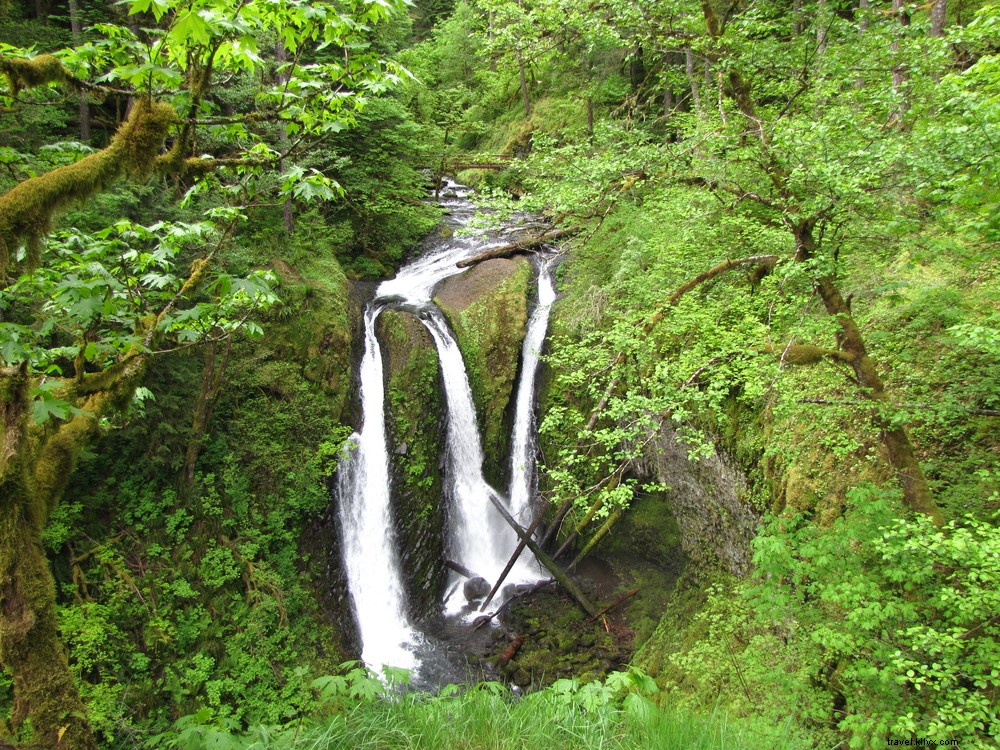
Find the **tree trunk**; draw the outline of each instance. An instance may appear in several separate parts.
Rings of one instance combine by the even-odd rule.
[[[193,416],[191,433],[187,445],[185,459],[180,476],[178,491],[179,498],[184,501],[190,497],[194,482],[195,466],[202,447],[204,435],[212,416],[221,387],[232,347],[232,339],[228,338],[221,358],[218,357],[218,342],[212,341],[206,345],[205,358],[200,389]]]
[[[531,115],[531,103],[529,95],[525,65],[522,54],[518,50],[517,58],[518,62],[519,73],[520,89],[526,118]]]
[[[693,51],[690,46],[685,46],[685,69],[689,84],[691,93],[691,97],[695,111],[700,117],[703,113],[699,85],[695,71],[695,63]]]
[[[870,0],[859,0],[858,14],[859,18],[858,23],[858,27],[859,35],[867,31],[870,23],[869,18]],[[855,79],[854,86],[857,89],[863,89],[865,86],[865,77],[859,74]]]
[[[21,746],[26,749],[97,750],[97,745],[59,637],[55,600],[55,585],[44,554],[40,529],[25,522],[22,503],[18,504],[9,497],[2,497],[3,508],[0,512],[0,574],[2,581],[0,595],[0,659],[13,676],[15,700],[13,722],[15,731],[29,718],[34,731],[33,741]]]
[[[642,45],[637,45],[629,64],[629,74],[631,90],[635,93],[639,92],[645,80],[646,74],[646,70]]]
[[[890,49],[895,62],[892,71],[893,88],[899,99],[899,104],[892,120],[898,122],[908,109],[907,99],[904,86],[908,78],[908,66],[899,60],[901,45],[897,38],[891,44]],[[906,9],[904,0],[893,0],[892,7],[900,25],[897,35],[904,33],[904,29],[910,25],[910,16]]]
[[[851,314],[850,308],[838,289],[835,276],[831,274],[815,280],[815,289],[830,316],[835,319],[840,329],[840,349],[854,371],[857,383],[866,397],[879,404],[890,404],[875,363],[869,356],[859,329]],[[901,482],[905,502],[912,510],[929,516],[937,525],[943,524],[943,516],[934,499],[905,430],[892,424],[883,413],[876,416],[889,463]],[[761,122],[756,118],[755,105],[748,86],[736,70],[730,72],[730,94],[746,117],[758,124],[756,135],[764,151],[763,168],[779,193],[791,195],[787,182],[787,175],[782,166],[769,151],[769,140]],[[793,227],[796,250],[795,261],[803,262],[815,257],[817,247],[813,233],[816,221],[814,217],[801,221]],[[715,41],[721,37],[721,23],[709,0],[702,0],[702,8],[710,37]],[[893,6],[903,27],[910,23],[902,0],[893,0]],[[893,42],[893,50],[898,53],[899,43]],[[901,76],[904,70],[901,66],[898,71]],[[897,72],[894,68],[894,83]]]
[[[817,0],[817,25],[816,29],[817,47],[817,53],[821,56],[826,53],[827,45],[827,26],[830,15],[827,0]]]
[[[857,383],[866,397],[880,405],[891,405],[875,362],[869,355],[859,328],[853,318],[849,306],[841,294],[832,274],[817,279],[815,288],[829,315],[835,319],[840,329],[840,346],[854,372]],[[915,512],[927,515],[938,525],[943,524],[943,516],[935,500],[917,459],[906,431],[903,427],[893,425],[884,413],[876,413],[875,420],[880,430],[889,463],[901,483],[905,503]],[[806,261],[814,257],[817,248],[813,235],[813,221],[806,221],[796,226],[795,235],[798,261]]]
[[[543,566],[548,570],[570,596],[584,609],[587,614],[592,616],[596,615],[597,610],[580,588],[531,538],[509,513],[495,494],[490,493],[490,499],[496,509]]]
[[[294,231],[294,205],[291,198],[287,198],[283,205],[283,225],[287,234],[291,235]],[[286,124],[281,122],[278,129],[278,145],[281,152],[286,153],[289,147],[288,133]],[[284,42],[279,40],[275,49],[275,59],[279,66],[287,62],[287,54]],[[283,84],[289,79],[286,71],[278,71],[278,81]]]
[[[494,10],[489,10],[487,13],[487,38],[491,43],[495,36],[493,21],[494,15]],[[495,56],[491,53],[489,61],[489,68],[492,73],[497,73],[497,65]]]
[[[23,368],[0,372],[0,423],[3,429],[0,451],[0,660],[13,678],[14,701],[13,728],[17,732],[30,719],[34,738],[22,747],[26,750],[98,750],[64,650],[60,642],[56,614],[55,584],[43,550],[42,533],[48,514],[50,503],[34,477],[27,432],[31,404],[28,373]]]
[[[931,11],[931,28],[928,34],[933,37],[940,37],[944,35],[946,23],[947,9],[947,0],[936,0],[933,5]]]
[[[493,599],[528,543],[522,537],[509,559],[480,608],[480,612],[484,612]],[[525,531],[526,537],[530,538],[541,523],[548,509],[544,506],[536,515],[529,526]]]
[[[70,19],[72,39],[74,46],[79,47],[83,44],[82,26],[78,0],[68,0],[68,7]],[[85,94],[81,92],[79,96],[79,117],[80,135],[81,141],[85,143],[90,140],[91,135],[89,103]]]

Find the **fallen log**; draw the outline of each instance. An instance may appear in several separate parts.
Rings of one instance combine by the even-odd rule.
[[[594,616],[589,619],[593,621],[606,614],[637,594],[640,589],[634,589],[621,596],[612,603],[601,610]]]
[[[538,560],[553,576],[562,587],[585,611],[589,615],[593,616],[597,611],[596,607],[591,603],[582,590],[531,538],[509,513],[495,493],[490,493],[490,500],[504,519],[525,543]]]
[[[471,579],[479,577],[477,574],[459,563],[451,560],[445,560],[445,567],[453,571],[466,578]]]
[[[553,229],[493,248],[489,249],[471,257],[457,262],[456,267],[466,268],[487,260],[498,258],[508,258],[517,254],[528,253],[554,241],[575,235],[581,230],[577,228],[564,228],[560,229]]]
[[[497,664],[498,667],[503,667],[515,657],[525,640],[525,636],[519,634],[504,651],[499,658]]]
[[[493,587],[480,608],[480,612],[484,612],[493,599],[524,549],[526,545],[525,541],[521,539]],[[536,516],[526,531],[528,537],[534,534],[536,529],[543,519],[548,508],[543,507]]]
[[[558,560],[566,551],[573,542],[580,534],[593,518],[603,505],[604,501],[600,496],[592,505],[582,520],[576,526],[556,552],[553,555],[553,559]]]
[[[797,399],[797,403],[825,405],[853,405],[866,406],[874,408],[878,405],[873,401],[849,399],[830,400],[815,398]],[[962,411],[972,415],[981,416],[1000,417],[1000,410],[992,409],[981,409],[970,407],[962,407]],[[907,403],[892,403],[894,407],[917,409],[927,411],[937,408],[934,404]],[[956,408],[954,407],[940,407],[944,408]]]
[[[552,537],[556,534],[564,519],[573,504],[573,498],[569,498],[562,503],[559,507],[552,522],[548,527],[542,537],[541,543],[543,546],[548,544]]]
[[[568,567],[569,570],[575,569],[576,565],[607,535],[615,523],[621,518],[625,511],[625,508],[618,508],[615,512],[611,514],[605,522],[583,548]]]

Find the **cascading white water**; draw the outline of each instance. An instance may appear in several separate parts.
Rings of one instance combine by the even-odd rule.
[[[455,339],[440,313],[430,311],[421,316],[435,343],[440,359],[448,409],[447,430],[449,491],[451,503],[449,553],[459,563],[492,583],[497,579],[517,544],[517,536],[492,505],[490,496],[497,493],[486,481],[482,473],[483,455],[478,425],[465,365]],[[538,579],[538,573],[527,555],[518,561],[508,578],[513,582]],[[448,611],[457,611],[466,603],[460,592],[455,592],[446,604]]]
[[[364,321],[365,345],[360,374],[362,407],[364,422],[361,432],[351,435],[338,468],[339,513],[343,532],[343,555],[350,594],[362,642],[362,659],[376,672],[384,665],[407,668],[416,666],[412,648],[417,636],[407,618],[396,543],[390,511],[390,480],[385,426],[383,364],[381,350],[375,334],[375,322],[383,307],[371,306],[366,312]]]
[[[510,226],[504,236],[488,241],[484,231],[439,242],[420,258],[402,268],[395,278],[381,283],[365,314],[365,348],[361,368],[362,429],[352,436],[337,471],[345,569],[362,645],[362,659],[376,671],[384,664],[409,668],[417,667],[413,649],[420,637],[408,619],[391,513],[391,489],[385,419],[385,389],[381,351],[374,331],[378,315],[386,306],[418,307],[439,351],[448,407],[448,492],[452,502],[449,553],[468,568],[494,582],[516,545],[517,537],[492,506],[489,495],[496,494],[482,475],[483,454],[467,373],[455,340],[440,312],[431,302],[434,287],[445,278],[464,272],[455,263],[505,240],[514,229]],[[453,223],[466,228],[475,210],[462,196],[462,188],[452,183],[449,187],[459,199],[444,202],[451,212]],[[537,342],[531,346],[532,364],[521,369],[530,373],[531,385],[520,384],[518,392],[533,392],[534,373],[547,319],[548,299],[540,325],[538,310],[532,317],[532,331],[541,326]],[[512,583],[537,580],[540,572],[530,555],[524,554],[508,578]],[[466,603],[460,594],[450,597],[445,609],[455,613]],[[550,277],[545,272],[545,292],[540,281],[539,301],[554,295]],[[530,415],[524,431],[530,430]],[[534,448],[523,448],[525,455]]]
[[[548,262],[544,261],[540,264],[537,285],[537,304],[531,315],[522,347],[522,368],[517,391],[511,453],[511,474],[509,492],[511,514],[525,527],[530,523],[530,506],[535,487],[535,453],[536,449],[534,407],[535,384],[541,350],[546,335],[551,307],[557,296]]]

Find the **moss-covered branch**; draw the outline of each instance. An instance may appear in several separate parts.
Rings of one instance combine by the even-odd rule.
[[[782,363],[796,366],[816,364],[824,359],[830,359],[850,363],[853,356],[847,352],[835,349],[830,349],[808,344],[789,344],[783,348],[779,348],[772,345],[765,347],[765,351],[778,355]]]
[[[736,267],[751,265],[757,266],[755,273],[760,278],[775,267],[779,259],[778,255],[758,255],[735,259],[729,259],[722,262],[689,280],[677,288],[670,297],[664,307],[652,316],[644,331],[646,333],[662,319],[668,309],[677,305],[683,296],[700,285],[715,278],[725,272]]]
[[[8,82],[12,95],[16,97],[21,91],[53,83],[64,84],[70,82],[74,78],[58,58],[44,53],[33,58],[0,58],[0,70]]]
[[[679,286],[666,301],[649,319],[642,329],[641,336],[648,336],[659,322],[663,319],[669,310],[678,305],[683,296],[697,287],[733,268],[750,265],[757,265],[752,277],[758,282],[777,265],[780,256],[772,255],[758,255],[724,261],[696,276]],[[621,384],[620,378],[614,378],[609,384],[604,394],[589,416],[586,431],[590,432],[594,429],[600,416]],[[626,358],[624,352],[619,352],[611,363],[611,369],[623,364]]]
[[[107,187],[113,180],[126,173],[141,177],[147,176],[152,170],[154,161],[161,151],[170,127],[178,120],[171,105],[144,99],[134,105],[128,118],[120,127],[108,147],[71,164],[23,181],[0,198],[0,273],[12,265],[12,255],[21,244],[27,246],[27,267],[36,267],[40,259],[41,239],[49,229],[54,215],[75,201],[82,201]]]

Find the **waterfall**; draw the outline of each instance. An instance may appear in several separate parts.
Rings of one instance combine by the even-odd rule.
[[[440,359],[447,403],[448,486],[451,514],[449,541],[449,553],[455,560],[492,583],[497,579],[517,544],[517,535],[491,505],[490,495],[498,493],[486,482],[482,472],[483,455],[471,390],[463,359],[453,336],[439,312],[431,311],[421,316],[435,343]],[[510,576],[511,581],[538,579],[537,568],[533,567],[529,556],[522,556]],[[460,591],[456,591],[445,604],[450,612],[459,611],[466,602]]]
[[[380,284],[364,315],[365,342],[361,370],[362,428],[349,439],[338,468],[339,513],[343,536],[343,555],[349,591],[362,643],[362,659],[375,671],[384,664],[408,668],[418,667],[414,649],[424,641],[406,616],[406,603],[391,511],[391,489],[385,415],[385,388],[382,355],[375,331],[377,318],[383,309],[396,306],[420,310],[420,317],[433,339],[439,356],[447,404],[447,446],[446,497],[449,502],[449,555],[487,580],[495,581],[516,545],[517,537],[492,506],[490,494],[500,495],[486,482],[482,472],[483,454],[478,424],[464,361],[443,315],[431,301],[434,287],[445,278],[464,272],[455,263],[508,238],[489,238],[481,231],[470,236],[434,240],[424,255],[400,269],[396,277]],[[532,316],[523,349],[524,363],[518,389],[514,468],[511,491],[518,494],[514,511],[523,511],[529,503],[533,479],[533,398],[535,373],[554,292],[548,268],[542,268],[539,281],[539,304]],[[458,200],[445,201],[455,224],[467,227],[474,212],[458,185],[451,184]],[[513,583],[539,579],[538,565],[526,552],[508,577]],[[459,591],[445,603],[446,612],[456,613],[466,604]]]
[[[556,296],[553,278],[547,261],[541,261],[539,269],[537,287],[537,304],[531,315],[522,347],[522,363],[516,398],[511,454],[511,475],[509,492],[511,513],[524,527],[530,523],[530,503],[535,487],[535,469],[536,435],[534,413],[535,384],[541,350],[545,339],[551,307]]]
[[[362,659],[377,671],[383,665],[406,668],[415,667],[412,648],[416,635],[406,615],[398,552],[390,512],[391,493],[384,407],[385,398],[382,354],[375,332],[375,323],[383,306],[370,306],[364,317],[365,344],[360,374],[362,407],[364,422],[360,433],[354,433],[349,439],[338,468],[339,513],[343,534],[343,554],[351,599],[362,642]]]

